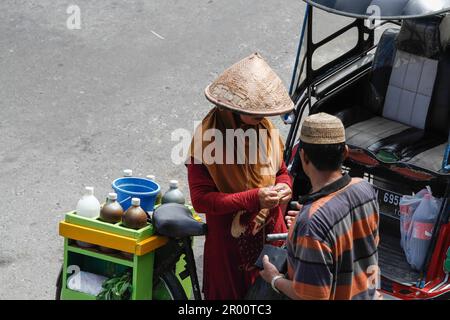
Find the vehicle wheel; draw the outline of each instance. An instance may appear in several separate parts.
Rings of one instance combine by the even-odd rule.
[[[180,282],[176,276],[172,271],[168,271],[160,276],[159,277],[154,284],[153,293],[153,300],[188,300],[185,292]]]
[[[63,266],[61,266],[60,271],[57,278],[56,285],[55,300],[61,300],[62,283],[63,275]]]

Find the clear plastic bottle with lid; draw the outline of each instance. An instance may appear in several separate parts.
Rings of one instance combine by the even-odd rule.
[[[166,191],[162,197],[161,203],[163,204],[170,203],[177,203],[182,204],[184,205],[186,200],[184,195],[179,189],[179,184],[177,180],[171,180],[169,185],[170,187],[168,191]]]
[[[78,202],[76,208],[76,213],[81,216],[93,219],[99,216],[100,212],[100,204],[98,200],[94,195],[94,187],[85,187],[85,193],[82,198]],[[85,247],[91,247],[94,245],[80,241],[77,241],[78,245]]]

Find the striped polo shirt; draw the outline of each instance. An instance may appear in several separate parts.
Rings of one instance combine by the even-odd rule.
[[[320,196],[313,200],[305,203],[289,231],[289,237],[287,242],[288,252],[288,277],[293,280],[294,290],[300,299],[311,299],[315,300],[324,299],[339,300],[362,299],[379,299],[377,290],[379,286],[380,276],[378,265],[377,247],[379,242],[378,228],[379,222],[378,204],[374,189],[368,182],[344,175],[341,179],[327,186],[328,192],[318,191]]]

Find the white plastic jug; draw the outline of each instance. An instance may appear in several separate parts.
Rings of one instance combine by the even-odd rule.
[[[78,201],[76,209],[76,214],[88,218],[96,218],[100,213],[100,203],[94,195],[94,187],[85,187],[85,195]],[[83,247],[91,247],[94,245],[81,241],[77,241],[77,244]]]
[[[100,203],[96,197],[94,195],[94,188],[92,187],[86,187],[85,190],[85,195],[78,201],[76,209],[77,215],[79,215],[88,218],[93,218],[97,217],[100,213]]]

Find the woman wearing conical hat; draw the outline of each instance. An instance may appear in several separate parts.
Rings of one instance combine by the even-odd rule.
[[[287,232],[281,207],[289,202],[291,195],[291,179],[282,158],[283,152],[283,144],[276,129],[266,117],[288,113],[293,110],[294,105],[280,79],[259,54],[253,54],[230,67],[205,89],[206,98],[215,105],[197,128],[192,142],[187,166],[190,192],[192,203],[197,212],[205,213],[208,227],[204,251],[203,291],[206,299],[242,299],[251,285],[259,274],[254,265],[264,245],[266,234]]]

